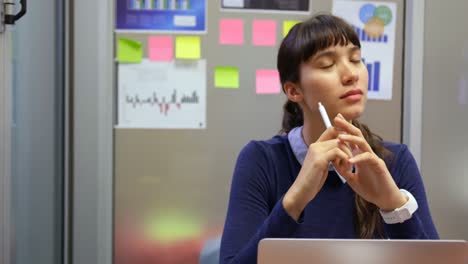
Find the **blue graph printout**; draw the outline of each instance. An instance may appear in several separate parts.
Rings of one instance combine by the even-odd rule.
[[[117,31],[167,32],[206,33],[207,28],[206,5],[206,0],[117,0],[116,17],[116,27]]]

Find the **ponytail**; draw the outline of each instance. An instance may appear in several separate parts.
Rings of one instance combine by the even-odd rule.
[[[290,132],[293,128],[300,126],[302,126],[304,122],[302,110],[298,104],[289,100],[287,100],[283,107],[283,111],[282,128],[280,131],[280,134],[286,134]]]

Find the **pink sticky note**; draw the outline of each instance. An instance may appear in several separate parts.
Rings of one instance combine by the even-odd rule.
[[[154,61],[172,61],[173,59],[174,47],[173,41],[173,37],[171,36],[153,36],[149,37],[149,60]]]
[[[253,45],[262,46],[275,46],[276,44],[277,35],[276,28],[277,28],[276,21],[272,20],[254,20],[253,22],[252,37]]]
[[[244,44],[244,21],[240,19],[221,19],[219,23],[219,40],[220,44],[227,45],[240,45]]]
[[[259,94],[276,94],[280,93],[281,87],[280,81],[279,74],[277,70],[260,69],[256,71],[256,93]]]

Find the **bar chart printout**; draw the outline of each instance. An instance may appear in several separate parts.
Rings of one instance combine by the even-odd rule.
[[[397,7],[396,3],[390,2],[365,1],[334,0],[333,3],[332,13],[346,20],[353,28],[360,40],[362,57],[369,74],[368,93],[368,98],[376,100],[392,100],[393,86],[395,50],[395,44]]]

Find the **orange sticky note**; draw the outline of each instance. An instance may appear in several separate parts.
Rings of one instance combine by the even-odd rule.
[[[149,38],[149,43],[148,47],[149,51],[149,60],[154,61],[172,61],[173,59],[174,48],[173,41],[173,37],[171,36],[152,36],[150,37]]]
[[[253,21],[252,30],[252,37],[253,45],[260,46],[274,46],[276,45],[277,33],[277,25],[276,21],[272,20],[255,20]]]
[[[256,93],[259,94],[279,94],[281,90],[281,86],[280,81],[278,70],[260,69],[256,71]]]
[[[240,45],[244,44],[244,21],[240,19],[221,19],[219,23],[219,43],[223,45]]]

